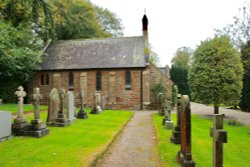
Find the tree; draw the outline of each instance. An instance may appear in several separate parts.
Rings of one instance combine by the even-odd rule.
[[[188,73],[190,66],[190,58],[193,52],[191,48],[187,47],[182,47],[178,49],[177,50],[175,54],[175,55],[171,61],[173,63],[170,71],[171,79],[175,84],[178,88],[179,93],[185,95],[190,95],[190,91],[188,83]]]
[[[190,70],[189,77],[189,83],[191,90],[191,95],[194,100],[207,104],[212,104],[214,107],[214,113],[217,114],[219,113],[219,107],[221,104],[232,105],[237,105],[241,94],[242,84],[242,73],[243,71],[239,52],[235,49],[233,47],[228,37],[224,36],[219,37],[214,37],[213,39],[209,39],[201,43],[195,51],[193,55],[193,61],[192,66]]]
[[[241,57],[243,65],[244,70],[243,79],[243,83],[242,94],[240,104],[241,109],[244,111],[250,112],[250,41],[248,42],[243,47],[242,45],[241,52]]]
[[[122,26],[120,17],[119,19],[116,14],[112,12],[107,9],[104,9],[100,7],[96,6],[95,5],[95,9],[97,14],[97,19],[100,24],[102,28],[102,31],[107,33],[108,34],[112,35],[114,37],[118,37],[123,36],[123,32],[122,31],[124,28]]]
[[[8,23],[0,22],[0,86],[0,95],[4,97],[5,100],[9,102],[14,99],[14,92],[17,86],[21,85],[26,82],[29,78],[38,68],[38,63],[40,63],[42,59],[41,50],[43,45],[43,41],[38,35],[34,34],[30,25],[25,24],[21,24],[20,23],[18,27],[14,27]]]

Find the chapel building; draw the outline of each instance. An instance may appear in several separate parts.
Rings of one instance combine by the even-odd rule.
[[[39,87],[43,98],[41,102],[43,104],[47,104],[50,91],[54,88],[63,88],[67,91],[73,91],[75,96],[75,101],[76,105],[79,105],[80,100],[79,96],[81,90],[84,95],[84,102],[86,106],[92,106],[94,102],[94,93],[98,92],[101,94],[103,107],[107,109],[129,109],[138,110],[149,109],[155,106],[152,100],[152,94],[151,90],[154,84],[160,81],[164,83],[167,89],[167,95],[171,97],[172,82],[167,74],[155,66],[149,63],[149,57],[150,55],[148,39],[148,20],[146,15],[144,15],[142,20],[143,34],[142,36],[134,37],[121,37],[115,38],[67,40],[58,41],[49,45],[46,50],[47,57],[41,64],[41,70],[34,75],[29,81],[28,92],[30,98],[34,87]]]

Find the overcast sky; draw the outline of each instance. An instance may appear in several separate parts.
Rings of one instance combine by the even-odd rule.
[[[195,49],[200,42],[214,35],[214,29],[220,29],[228,24],[233,22],[233,16],[237,16],[240,6],[241,8],[246,0],[91,0],[91,2],[97,5],[108,9],[113,12],[122,20],[122,24],[124,27],[124,36],[138,36],[142,35],[142,24],[141,20],[145,9],[149,22],[149,41],[152,46],[154,51],[159,55],[161,65],[163,66],[171,64],[171,60],[178,48],[185,46]]]

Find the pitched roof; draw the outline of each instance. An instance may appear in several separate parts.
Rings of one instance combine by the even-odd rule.
[[[102,39],[80,40],[71,40],[59,41],[55,43],[50,45],[46,51],[48,56],[41,65],[42,70],[52,70],[75,69],[83,69],[106,68],[120,68],[141,67],[145,67],[144,46],[144,41],[142,36],[140,37],[133,37],[111,38]]]

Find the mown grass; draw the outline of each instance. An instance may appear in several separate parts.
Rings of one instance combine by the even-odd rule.
[[[22,137],[14,137],[13,139],[0,143],[0,167],[12,167],[16,166],[21,167],[25,167],[29,166],[36,167],[70,167],[89,166],[93,161],[98,156],[104,151],[128,120],[132,117],[133,113],[124,111],[107,110],[98,115],[94,115],[88,114],[89,118],[86,120],[82,120],[78,119],[70,126],[62,128],[63,127],[49,127],[50,131],[50,135],[42,138]],[[45,122],[45,113],[41,113],[41,117]],[[27,120],[31,120],[33,116],[29,116]]]
[[[224,123],[224,129],[228,131],[228,143],[224,144],[224,167],[234,167],[238,166],[243,167],[248,167],[250,163],[250,133],[249,135],[250,130],[250,126],[234,126],[228,125],[226,121]],[[202,118],[196,115],[192,115],[192,151],[193,159],[195,162],[197,167],[205,167],[212,166],[212,139],[209,134],[209,130],[212,125],[212,120]],[[156,114],[152,116],[153,118],[158,140],[158,144],[159,152],[162,164],[163,167],[176,167],[180,166],[176,162],[176,155],[180,148],[180,145],[173,144],[169,140],[172,134],[172,130],[163,129],[162,124],[162,118]],[[176,122],[176,115],[172,115],[173,120]]]
[[[0,105],[0,110],[3,111],[8,111],[14,114],[16,114],[18,110],[18,105],[16,104],[4,104]],[[34,110],[34,108],[32,104],[24,104],[23,107],[24,114],[26,112],[33,112]],[[48,107],[44,105],[41,105],[40,108],[41,111],[47,111],[47,109]]]

